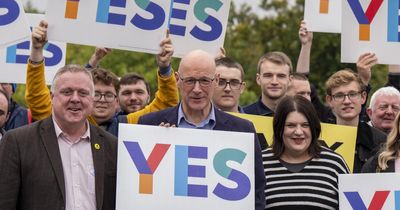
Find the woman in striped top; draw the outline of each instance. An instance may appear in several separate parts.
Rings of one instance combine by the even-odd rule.
[[[266,209],[290,209],[303,210],[324,209],[338,209],[338,174],[349,173],[349,170],[343,158],[338,154],[318,144],[318,140],[321,130],[320,122],[311,102],[301,96],[288,97],[281,100],[276,109],[273,122],[273,126],[274,134],[272,147],[263,151],[263,161],[265,174],[267,182],[265,191],[266,201]]]

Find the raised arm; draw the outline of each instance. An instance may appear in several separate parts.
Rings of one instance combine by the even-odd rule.
[[[165,39],[161,41],[160,46],[160,51],[157,55],[156,58],[158,66],[157,76],[158,84],[158,90],[153,101],[144,108],[143,109],[133,113],[131,113],[127,116],[128,120],[128,123],[135,124],[138,122],[140,116],[153,112],[177,105],[179,103],[179,99],[178,90],[176,84],[176,80],[171,67],[171,60],[174,50],[171,38],[169,36],[169,31],[167,31]]]
[[[27,67],[26,86],[25,98],[28,106],[32,114],[32,118],[36,120],[40,120],[45,118],[51,115],[51,99],[50,92],[46,85],[45,80],[45,73],[44,75],[45,63],[43,53],[43,49],[47,42],[47,31],[48,23],[42,20],[37,27],[34,28],[32,32],[31,51],[30,57],[28,61]]]
[[[95,52],[94,52],[86,65],[86,68],[93,69],[91,68],[96,68],[99,64],[102,59],[108,54],[112,51],[112,49],[103,47],[96,47]]]
[[[298,59],[296,68],[296,72],[298,73],[307,75],[310,71],[310,57],[312,44],[313,36],[313,32],[308,31],[307,28],[306,22],[303,20],[301,23],[299,31],[299,38],[301,42],[301,50]]]

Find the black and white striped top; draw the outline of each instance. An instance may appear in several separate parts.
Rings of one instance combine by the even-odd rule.
[[[279,159],[273,155],[271,148],[264,150],[262,155],[263,159],[264,170],[266,178],[266,186],[265,191],[266,201],[266,205],[265,209],[293,209],[298,210],[305,209],[309,210],[316,209],[338,209],[338,174],[344,174],[350,172],[343,158],[338,154],[322,146],[322,150],[319,158],[314,158],[299,172],[295,173],[290,171],[282,165]]]

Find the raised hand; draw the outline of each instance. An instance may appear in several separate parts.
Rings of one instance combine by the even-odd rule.
[[[157,55],[156,58],[159,68],[165,68],[171,65],[171,59],[174,52],[174,47],[172,43],[172,41],[169,35],[169,30],[167,30],[166,34],[166,38],[161,41],[160,46],[160,51]]]
[[[44,46],[45,46],[48,41],[47,34],[48,23],[44,20],[42,20],[39,24],[39,25],[33,28],[32,35],[31,39],[32,39],[31,45],[32,45],[31,51],[30,60],[34,62],[40,62],[44,60],[43,51]]]
[[[359,56],[356,66],[357,64],[357,71],[359,75],[359,76],[364,84],[364,85],[368,85],[369,82],[371,78],[371,68],[378,63],[378,60],[375,54],[373,53],[364,53]]]
[[[313,32],[308,31],[306,22],[303,19],[300,25],[299,34],[299,38],[300,40],[302,45],[311,44],[313,39]]]

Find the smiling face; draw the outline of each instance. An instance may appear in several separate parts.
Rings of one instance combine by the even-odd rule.
[[[66,72],[58,76],[53,83],[52,96],[52,101],[53,115],[56,121],[60,127],[70,127],[76,125],[84,125],[86,119],[92,111],[93,107],[93,83],[90,78],[86,73],[80,72]]]
[[[393,127],[393,125],[395,118],[399,112],[400,110],[400,98],[396,96],[384,95],[379,95],[376,99],[373,107],[367,109],[367,112],[369,116],[374,127],[375,127],[386,133],[389,133]]]
[[[365,92],[361,92],[360,85],[355,81],[353,81],[348,84],[337,87],[331,89],[331,95],[326,96],[327,101],[337,117],[338,121],[349,122],[357,120],[360,113],[362,104],[366,101],[366,96]],[[341,95],[345,95],[343,99],[334,99]],[[358,95],[352,98],[349,95],[357,94]]]
[[[220,110],[227,111],[238,112],[238,108],[240,96],[243,92],[245,87],[245,82],[242,83],[242,78],[241,71],[236,68],[231,68],[224,66],[216,66],[216,74],[219,74],[220,77],[219,80],[231,83],[224,86],[218,85],[215,89],[213,97],[213,102]],[[235,85],[239,83],[239,87]]]
[[[115,97],[113,101],[106,101],[104,94],[100,99],[100,100],[94,102],[94,108],[92,114],[93,117],[98,124],[100,124],[107,121],[112,118],[115,114],[118,108],[118,101]],[[101,82],[97,82],[95,85],[95,91],[96,93],[105,94],[112,94],[116,97],[116,91],[113,85],[105,85],[105,84]]]
[[[310,128],[309,123],[306,118],[303,114],[296,111],[293,111],[287,115],[284,127],[283,135],[283,139],[284,149],[283,156],[296,157],[308,157],[308,151],[311,143],[312,137]]]
[[[289,77],[290,71],[290,67],[285,64],[277,64],[267,60],[265,60],[260,66],[260,71],[257,75],[256,80],[258,85],[260,85],[263,97],[271,100],[275,100],[279,99],[286,94],[290,79]]]
[[[193,51],[184,57],[181,61],[179,68],[179,73],[176,74],[177,84],[180,91],[183,109],[185,114],[193,113],[204,112],[208,113],[211,107],[211,99],[213,95],[216,85],[218,81],[218,77],[215,73],[215,63],[212,57],[208,54],[202,51]],[[189,84],[194,81],[194,84]],[[204,84],[208,83],[206,86]],[[202,85],[199,83],[203,83]]]
[[[149,102],[150,96],[146,88],[146,84],[142,81],[138,81],[134,84],[130,84],[120,85],[120,89],[118,97],[119,101],[120,107],[125,113],[132,113],[140,110],[144,108],[147,104]]]

